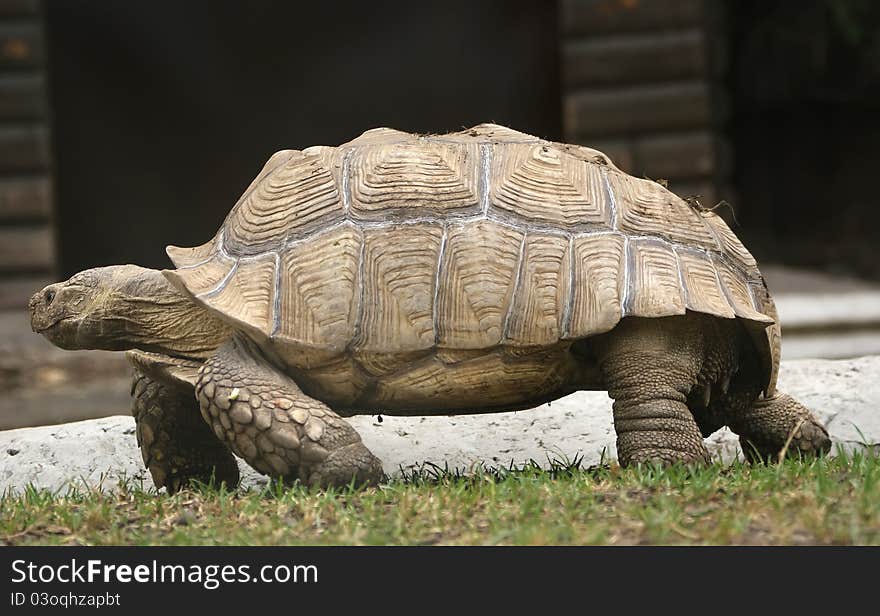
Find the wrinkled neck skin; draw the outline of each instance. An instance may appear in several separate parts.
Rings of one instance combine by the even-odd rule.
[[[85,270],[65,281],[48,286],[33,296],[29,305],[33,330],[43,335],[55,345],[65,349],[100,349],[117,351],[135,349],[186,358],[203,359],[212,354],[221,343],[230,336],[231,330],[225,323],[212,316],[174,288],[160,271],[129,265],[120,265]]]

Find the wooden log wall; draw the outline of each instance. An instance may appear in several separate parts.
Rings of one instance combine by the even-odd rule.
[[[30,295],[53,278],[56,265],[54,236],[52,226],[52,193],[51,188],[44,32],[40,0],[0,0],[0,309],[22,309]]]
[[[567,140],[604,151],[615,163],[636,176],[667,179],[670,189],[683,196],[700,195],[701,204],[710,208],[721,198],[731,198],[729,187],[730,165],[729,146],[721,131],[725,116],[725,98],[719,87],[724,65],[721,6],[714,0],[561,0],[560,18],[564,132]]]

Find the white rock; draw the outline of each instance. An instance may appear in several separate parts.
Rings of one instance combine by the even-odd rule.
[[[616,457],[610,400],[604,392],[579,392],[529,411],[480,415],[428,417],[392,417],[360,416],[349,419],[370,449],[383,460],[386,472],[392,475],[427,462],[451,468],[472,468],[478,464],[495,465],[521,464],[532,459],[545,465],[549,459],[582,457],[586,465]],[[151,488],[153,483],[143,466],[135,439],[133,418],[125,415],[59,425],[0,431],[0,492],[23,489],[27,485],[63,491],[69,486],[111,489],[124,476]],[[844,361],[802,360],[783,362],[779,387],[815,411],[838,445],[849,448],[864,443],[874,445],[880,443],[880,355]],[[725,461],[740,454],[736,437],[725,428],[706,440],[711,453]],[[241,462],[243,488],[264,484],[266,479]]]

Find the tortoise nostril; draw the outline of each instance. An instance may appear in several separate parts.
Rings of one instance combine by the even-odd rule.
[[[54,299],[56,294],[54,290],[48,289],[50,290],[46,290],[44,296],[45,302],[48,306]]]

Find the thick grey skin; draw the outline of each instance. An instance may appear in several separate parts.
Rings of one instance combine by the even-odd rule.
[[[146,443],[145,463],[164,486],[176,489],[190,478],[204,479],[208,473],[231,484],[237,480],[218,444],[226,445],[259,471],[324,487],[354,483],[375,484],[383,478],[380,462],[365,447],[355,430],[322,402],[308,396],[251,342],[177,292],[160,272],[132,266],[113,266],[81,272],[66,282],[51,285],[31,298],[32,328],[62,348],[140,349],[203,365],[193,383],[198,406],[214,437],[196,427],[192,388],[174,389],[174,383],[151,376],[140,390],[135,382],[135,407],[140,444]],[[709,460],[702,438],[726,424],[739,434],[749,460],[775,459],[782,451],[817,454],[831,449],[827,433],[806,408],[784,394],[773,393],[771,398],[759,398],[762,371],[750,339],[739,322],[690,312],[682,316],[658,318],[625,318],[610,332],[578,343],[578,354],[594,356],[612,399],[620,463],[704,463]]]
[[[292,379],[271,366],[255,346],[243,337],[236,336],[220,347],[216,355],[206,361],[199,374],[196,390],[203,418],[211,425],[216,436],[258,471],[319,487],[377,483],[384,478],[381,462],[364,445],[359,434],[325,404],[304,394]]]
[[[614,399],[613,410],[619,461],[623,465],[643,463],[705,463],[710,459],[702,439],[726,424],[739,435],[742,447],[749,461],[777,460],[782,452],[812,455],[827,453],[831,445],[827,432],[810,411],[788,395],[776,391],[768,398],[761,397],[760,372],[751,340],[737,321],[720,319],[700,314],[650,319],[626,318],[614,330],[595,339],[592,344],[610,396]]]

